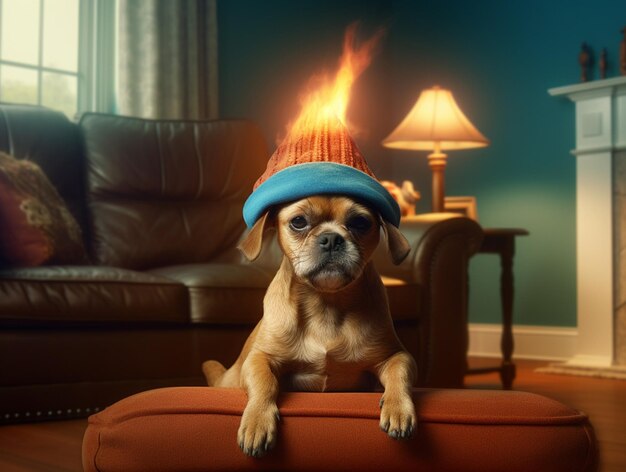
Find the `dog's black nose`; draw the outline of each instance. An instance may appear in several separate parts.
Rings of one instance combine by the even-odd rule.
[[[318,242],[323,252],[330,252],[339,250],[343,247],[345,240],[340,234],[332,232],[327,232],[319,235]]]

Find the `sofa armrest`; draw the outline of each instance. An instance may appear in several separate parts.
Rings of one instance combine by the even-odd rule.
[[[400,230],[407,239],[411,247],[410,253],[400,265],[394,265],[387,253],[386,245],[382,242],[374,257],[377,269],[381,275],[396,278],[409,283],[424,283],[428,281],[432,262],[436,252],[442,250],[442,244],[449,238],[459,239],[458,243],[464,246],[467,251],[468,259],[479,249],[483,236],[481,227],[474,221],[454,213],[429,213],[415,216],[409,219],[403,219],[400,226]]]
[[[479,249],[483,236],[481,226],[472,220],[452,213],[433,213],[421,215],[402,221],[400,228],[411,245],[411,251],[403,263],[397,266],[392,264],[382,244],[375,256],[375,263],[380,275],[400,279],[415,287],[419,307],[416,317],[418,325],[418,346],[407,346],[410,352],[416,353],[419,385],[443,387],[462,387],[465,372],[468,343],[467,321],[468,313],[468,260]]]

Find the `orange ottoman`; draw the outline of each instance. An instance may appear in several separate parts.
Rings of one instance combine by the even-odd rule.
[[[129,397],[90,417],[83,443],[83,464],[85,471],[197,471],[206,470],[389,471],[401,470],[422,471],[584,471],[597,469],[598,450],[592,427],[585,415],[558,402],[535,394],[519,392],[463,390],[415,390],[414,396],[419,422],[417,431],[409,441],[394,441],[378,428],[380,393],[287,393],[280,396],[279,405],[282,419],[276,448],[262,459],[246,457],[237,446],[236,435],[246,398],[242,391],[202,387],[181,387],[152,390]]]

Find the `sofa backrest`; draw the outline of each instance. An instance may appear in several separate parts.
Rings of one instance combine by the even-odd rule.
[[[40,166],[63,199],[83,230],[83,237],[87,243],[89,238],[88,229],[88,210],[86,204],[85,164],[82,149],[80,130],[63,113],[38,106],[7,104],[0,104],[0,150],[20,159],[27,159],[34,162]]]
[[[88,113],[83,116],[79,124],[83,134],[87,167],[89,205],[91,212],[94,255],[98,263],[133,269],[146,269],[170,265],[210,261],[232,247],[246,228],[242,218],[242,207],[256,180],[265,168],[268,157],[266,143],[258,127],[251,122],[242,120],[198,121],[156,121],[102,114]]]

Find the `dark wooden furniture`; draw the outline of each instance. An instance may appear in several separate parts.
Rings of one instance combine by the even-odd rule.
[[[506,228],[483,228],[484,238],[482,244],[477,253],[481,254],[499,254],[501,263],[501,276],[500,287],[502,310],[502,321],[503,327],[501,339],[502,361],[500,366],[475,368],[469,368],[466,374],[480,374],[494,372],[499,372],[504,389],[511,389],[516,375],[516,367],[512,360],[512,356],[514,348],[514,342],[512,328],[514,289],[513,264],[515,252],[515,237],[530,235],[526,229]]]

